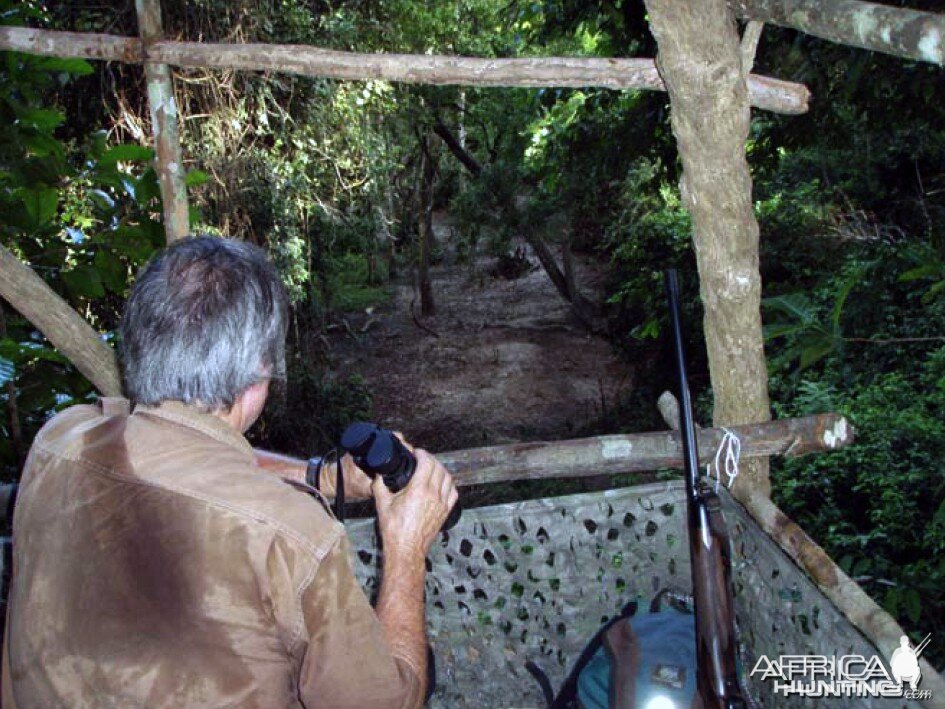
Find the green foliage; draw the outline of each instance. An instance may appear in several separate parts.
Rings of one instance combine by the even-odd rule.
[[[795,385],[775,377],[772,387],[779,399],[792,402],[776,406],[779,416],[805,415],[829,410],[842,412],[856,428],[856,444],[839,452],[783,461],[774,472],[776,500],[801,526],[823,544],[830,555],[907,627],[934,633],[945,630],[941,609],[945,607],[945,567],[941,553],[945,545],[945,485],[938,470],[945,451],[945,389],[942,378],[945,348],[939,348],[919,360],[919,367],[840,381],[829,371],[807,377]]]
[[[833,302],[826,318],[821,317],[818,309],[808,296],[803,293],[796,293],[768,298],[763,301],[763,306],[769,314],[774,316],[773,321],[764,327],[765,342],[786,338],[789,343],[776,350],[777,354],[770,361],[775,368],[781,368],[797,360],[801,372],[831,353],[842,350],[846,339],[841,331],[841,317],[844,306],[852,291],[862,280],[866,272],[873,264],[853,261],[836,283],[836,292],[832,294]]]
[[[331,280],[331,305],[340,310],[360,310],[380,304],[388,299],[388,292],[386,288],[376,285],[385,282],[387,278],[386,270],[383,261],[353,253],[348,253],[337,259],[331,269],[334,275]]]
[[[136,145],[109,145],[104,132],[65,139],[66,114],[48,103],[51,95],[66,90],[77,78],[93,73],[91,65],[83,60],[58,60],[4,52],[0,76],[0,118],[6,128],[0,136],[0,244],[30,264],[50,286],[86,314],[110,339],[131,274],[163,243],[163,230],[154,217],[161,209],[156,177],[150,165],[152,151]],[[28,442],[50,412],[89,397],[92,387],[62,356],[50,349],[28,323],[6,311],[6,337],[0,341],[0,380],[14,384],[15,404],[24,441]],[[0,450],[0,464],[5,478],[15,475],[16,465],[9,420],[4,416]],[[30,2],[13,8],[0,2],[7,24],[44,16]],[[0,397],[6,411],[10,389],[3,386]]]
[[[772,396],[777,417],[806,415],[826,411],[842,412],[856,426],[856,444],[837,452],[779,462],[773,478],[776,499],[827,551],[906,627],[933,633],[944,628],[941,621],[945,600],[945,566],[940,560],[945,541],[945,486],[937,470],[945,449],[945,350],[940,336],[945,332],[945,308],[940,300],[923,300],[923,289],[916,280],[903,280],[929,252],[921,245],[875,241],[848,247],[844,258],[823,268],[817,286],[806,293],[775,297],[766,301]]]
[[[928,305],[945,293],[945,261],[936,250],[927,245],[917,248],[916,258],[921,264],[906,271],[900,276],[900,280],[905,282],[914,281],[933,281],[922,296],[922,303]]]
[[[683,209],[677,191],[666,180],[665,172],[659,162],[641,158],[630,165],[615,203],[619,209],[604,233],[614,268],[613,278],[616,286],[608,302],[621,306],[623,317],[637,323],[630,330],[631,336],[639,339],[658,338],[667,316],[663,284],[663,270],[672,267],[681,268],[683,281],[690,281],[694,272],[694,263],[691,254],[691,224],[688,212]]]

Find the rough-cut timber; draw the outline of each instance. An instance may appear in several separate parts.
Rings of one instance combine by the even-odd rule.
[[[71,361],[82,374],[105,396],[120,396],[122,390],[120,376],[114,351],[82,317],[77,313],[37,275],[6,248],[0,246],[0,295],[42,332],[52,345]]]
[[[905,633],[898,623],[832,561],[829,555],[767,497],[756,496],[744,501],[745,506],[764,531],[798,564],[852,624],[858,628],[877,648],[888,653],[899,646],[899,640]],[[919,702],[928,707],[942,707],[945,696],[945,680],[925,659],[920,658],[922,681],[920,689],[931,691],[931,699]]]
[[[428,84],[509,87],[600,87],[618,89],[666,90],[652,59],[627,58],[542,57],[514,59],[496,59],[427,55],[369,54],[332,51],[301,45],[243,44],[210,44],[190,42],[155,41],[144,48],[140,40],[101,34],[75,33],[7,27],[0,29],[0,48],[48,56],[111,60],[136,63],[153,62],[184,67],[276,71],[319,77],[354,80],[380,79],[399,82]],[[753,106],[778,113],[801,114],[808,110],[809,91],[804,85],[751,74],[747,81]]]
[[[730,5],[738,16],[788,27],[830,41],[940,65],[945,64],[945,14],[926,12],[856,0],[730,0]]]
[[[189,235],[189,216],[181,148],[179,137],[178,116],[170,68],[166,63],[149,63],[145,65],[152,130],[155,142],[155,168],[158,176],[162,199],[166,236],[169,243]],[[144,55],[148,55],[150,46],[163,37],[159,0],[135,0],[140,34],[144,44]]]
[[[436,456],[454,476],[459,486],[515,480],[587,476],[683,467],[681,439],[677,432],[666,432],[614,435],[562,441],[521,443],[441,453]],[[742,458],[755,458],[776,455],[796,456],[816,451],[834,450],[852,443],[854,431],[845,418],[836,414],[821,414],[814,416],[729,427],[742,440]],[[697,436],[700,460],[707,461],[713,457],[724,435],[720,428],[699,429]]]
[[[735,19],[723,0],[647,0],[650,24],[658,45],[657,63],[670,95],[672,125],[683,167],[680,189],[684,205],[692,216],[693,238],[705,315],[704,327],[714,401],[713,424],[720,427],[771,419],[760,310],[759,231],[752,204],[752,184],[745,153],[750,117],[750,110]],[[732,492],[740,499],[753,490],[770,495],[767,460],[755,460],[746,465]]]

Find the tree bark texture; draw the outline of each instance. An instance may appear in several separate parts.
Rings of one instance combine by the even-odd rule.
[[[146,46],[139,39],[101,34],[61,32],[2,26],[0,30],[0,48],[40,55],[162,64],[194,68],[211,68],[285,72],[308,76],[353,80],[377,79],[418,84],[508,87],[598,87],[616,89],[666,90],[652,59],[634,58],[546,57],[502,59],[432,55],[364,54],[328,50],[302,45],[242,44],[215,44],[192,42],[156,41]],[[751,102],[758,108],[784,114],[802,114],[808,110],[809,90],[803,85],[763,76],[751,75],[748,80]]]
[[[752,184],[744,149],[751,117],[735,19],[723,0],[647,0],[651,28],[659,46],[657,62],[670,94],[672,125],[683,167],[680,189],[683,201],[691,215],[701,294],[705,311],[704,326],[714,401],[713,424],[719,426],[768,421],[770,412],[760,310],[759,231],[752,204]],[[770,496],[767,461],[751,461],[732,490],[738,498],[757,492]]]
[[[179,136],[178,115],[170,67],[165,63],[146,63],[145,67],[150,113],[155,144],[155,169],[158,175],[163,207],[166,236],[168,244],[189,235],[189,216],[182,154]],[[163,35],[159,0],[135,0],[139,29],[144,46],[144,52],[146,56],[152,44],[161,40]]]
[[[829,41],[894,55],[900,57],[941,65],[945,64],[945,14],[920,11],[858,0],[730,0],[729,4],[739,17],[761,21],[795,29]]]
[[[105,396],[122,396],[122,386],[115,352],[85,320],[77,313],[28,266],[19,261],[9,250],[0,245],[0,295],[42,332],[52,345],[71,361],[82,374]]]

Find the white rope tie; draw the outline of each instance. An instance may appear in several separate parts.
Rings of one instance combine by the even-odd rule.
[[[714,457],[714,463],[706,464],[706,476],[715,480],[715,489],[717,493],[721,483],[723,469],[727,479],[726,488],[731,488],[739,472],[739,462],[741,450],[741,440],[730,430],[723,427],[724,434]],[[715,473],[713,477],[713,466]]]

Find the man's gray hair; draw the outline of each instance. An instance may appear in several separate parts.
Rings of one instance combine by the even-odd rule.
[[[167,400],[177,400],[209,410],[229,409],[242,391],[263,378],[284,376],[284,347],[289,305],[280,277],[262,249],[248,243],[206,236],[180,240],[157,254],[140,273],[125,306],[120,331],[124,379],[128,397],[136,403],[154,405]]]

